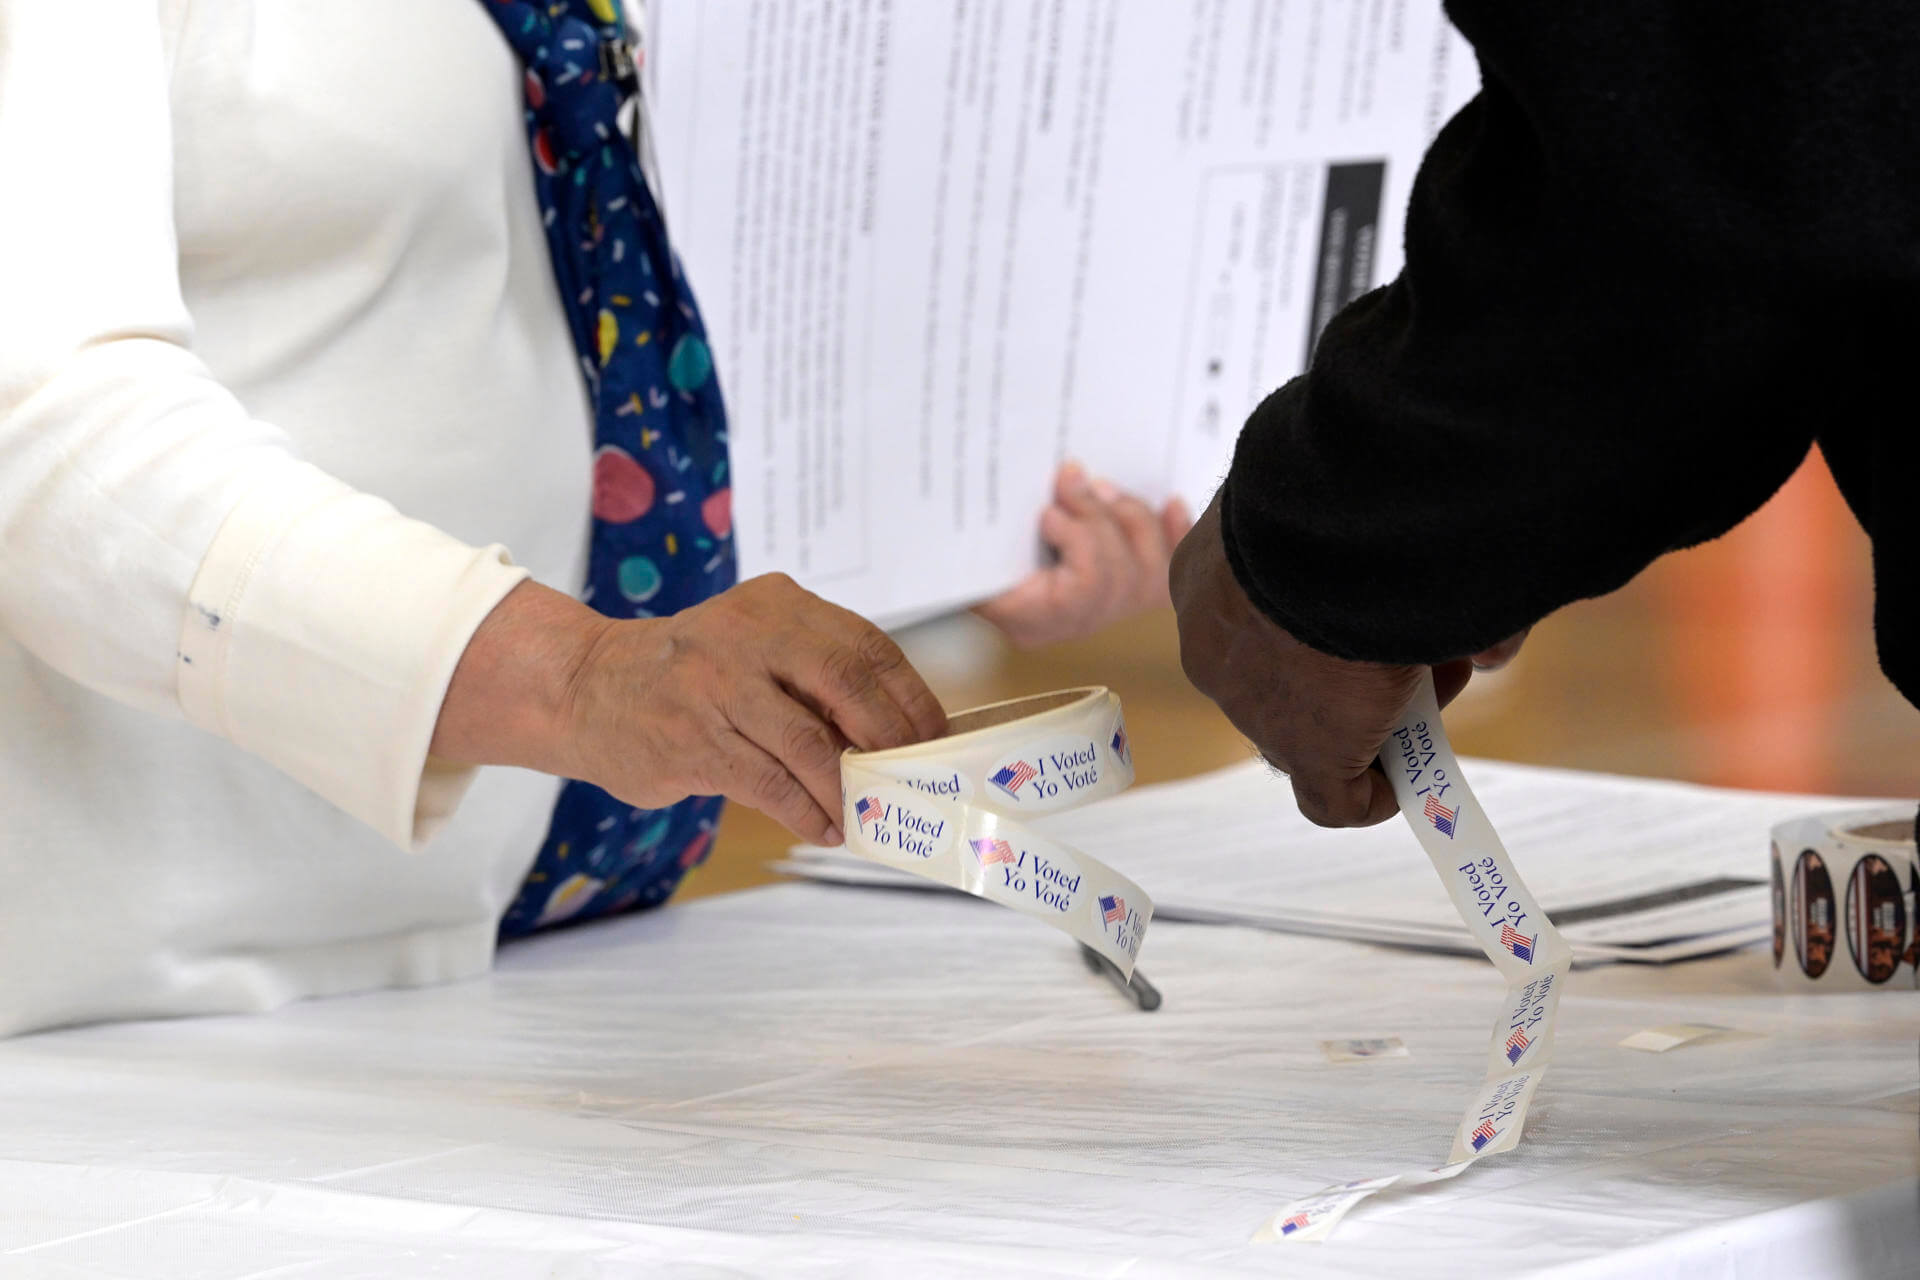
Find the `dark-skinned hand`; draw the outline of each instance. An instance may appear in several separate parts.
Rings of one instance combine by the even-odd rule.
[[[1398,810],[1389,781],[1374,765],[1381,743],[1404,716],[1423,672],[1423,667],[1351,661],[1325,654],[1297,640],[1258,609],[1242,589],[1225,557],[1217,496],[1173,553],[1170,590],[1177,613],[1182,666],[1195,687],[1212,699],[1269,764],[1289,777],[1300,812],[1320,826],[1339,827],[1375,825]],[[1432,668],[1438,699],[1443,708],[1464,688],[1474,669],[1489,670],[1509,662],[1525,639],[1524,632],[1491,650]]]

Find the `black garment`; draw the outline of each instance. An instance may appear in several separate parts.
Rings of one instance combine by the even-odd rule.
[[[1816,441],[1874,546],[1881,665],[1909,700],[1920,703],[1920,531],[1901,499],[1916,483],[1920,350],[1920,7],[1874,0],[1593,0],[1453,0],[1448,11],[1480,55],[1484,91],[1444,128],[1423,162],[1410,200],[1403,276],[1349,305],[1325,330],[1308,372],[1268,398],[1244,429],[1222,499],[1228,556],[1250,597],[1300,640],[1343,658],[1434,663],[1486,648],[1573,600],[1614,591],[1660,554],[1718,536],[1764,503]]]

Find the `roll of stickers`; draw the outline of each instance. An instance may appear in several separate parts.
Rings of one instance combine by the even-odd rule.
[[[1311,1240],[1323,1238],[1362,1200],[1392,1188],[1408,1188],[1458,1176],[1478,1160],[1510,1150],[1519,1142],[1529,1106],[1551,1055],[1558,1006],[1571,962],[1570,949],[1532,896],[1466,782],[1442,728],[1431,676],[1424,679],[1407,715],[1383,744],[1379,760],[1393,787],[1402,813],[1441,879],[1467,929],[1508,985],[1494,1025],[1483,1079],[1455,1129],[1448,1163],[1436,1168],[1389,1175],[1331,1187],[1281,1208],[1256,1235],[1256,1240]]]
[[[1107,689],[1092,686],[1008,701],[954,714],[946,737],[893,750],[843,753],[841,765],[846,846],[850,852],[992,901],[1052,925],[1096,950],[1130,976],[1151,915],[1152,903],[1138,885],[1092,857],[1030,829],[1025,819],[1071,809],[1126,789],[1133,780],[1132,760],[1119,699]]]
[[[1904,806],[1813,815],[1779,824],[1772,831],[1773,963],[1783,985],[1791,989],[1837,991],[1885,988],[1914,991],[1920,960],[1920,920],[1916,920],[1916,898],[1920,893],[1920,860],[1914,841],[1915,809]]]

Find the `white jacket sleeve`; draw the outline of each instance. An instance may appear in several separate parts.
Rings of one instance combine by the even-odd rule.
[[[499,548],[474,549],[337,481],[297,458],[283,432],[255,420],[196,358],[178,280],[165,55],[154,0],[7,0],[0,4],[0,627],[53,668],[83,685],[153,712],[184,717],[256,754],[403,846],[421,844],[456,804],[472,772],[428,762],[427,746],[451,672],[476,625],[524,575]]]

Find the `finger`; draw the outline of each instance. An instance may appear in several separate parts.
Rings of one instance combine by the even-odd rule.
[[[892,638],[864,617],[826,601],[785,579],[788,590],[777,603],[798,625],[793,643],[775,649],[789,659],[778,667],[795,691],[816,702],[846,737],[864,747],[903,745],[945,733],[946,711]],[[816,667],[812,672],[795,671],[795,659],[802,652],[813,653]],[[846,703],[819,696],[837,687]],[[864,725],[864,738],[850,732],[855,724]]]
[[[1160,513],[1160,522],[1169,547],[1177,546],[1195,522],[1191,509],[1183,499],[1176,496],[1167,502]]]
[[[805,786],[771,755],[737,732],[727,731],[717,745],[722,764],[721,794],[768,814],[805,841],[833,846],[844,842],[835,818],[819,806]],[[838,803],[831,812],[838,813]]]
[[[1083,638],[1144,606],[1165,580],[1165,556],[1150,570],[1117,517],[1116,506],[1103,504],[1094,515],[1078,521],[1084,533],[1079,554],[1062,557],[1062,576],[1056,583],[1056,604],[1065,638]]]
[[[1302,814],[1316,825],[1333,829],[1371,825],[1391,813],[1395,807],[1387,780],[1370,769],[1353,776],[1294,773],[1290,778],[1297,804]],[[1385,790],[1388,807],[1385,814],[1376,816],[1376,800],[1374,788],[1376,779]]]
[[[1051,597],[1047,606],[1056,629],[1065,634],[1085,634],[1093,617],[1105,608],[1116,584],[1123,581],[1129,554],[1125,538],[1108,511],[1097,506],[1089,516],[1076,517],[1060,508],[1051,508],[1042,517],[1042,532],[1060,551],[1050,579]]]
[[[1473,655],[1471,660],[1474,668],[1481,671],[1496,671],[1510,663],[1519,652],[1530,634],[1531,627],[1527,627],[1499,644]]]
[[[1093,482],[1093,490],[1124,540],[1129,563],[1121,568],[1127,576],[1120,580],[1129,589],[1121,593],[1127,606],[1168,602],[1160,587],[1167,577],[1173,548],[1186,530],[1185,524],[1172,532],[1167,522],[1142,500],[1121,490],[1108,480],[1098,479]]]
[[[1048,506],[1041,514],[1039,529],[1042,540],[1057,552],[1059,559],[1054,569],[1062,565],[1085,567],[1093,565],[1097,555],[1101,517],[1097,507],[1090,516],[1076,516],[1060,504]]]
[[[809,596],[802,610],[802,628],[783,671],[796,690],[811,697],[854,744],[868,750],[902,746],[944,733],[947,720],[942,705],[891,637],[859,615]]]
[[[1094,604],[1107,605],[1113,592],[1133,578],[1131,568],[1138,555],[1128,532],[1119,521],[1119,510],[1121,501],[1131,501],[1103,481],[1095,485],[1096,500],[1087,514],[1078,517],[1077,523],[1084,530],[1087,553],[1075,561],[1062,556],[1069,569],[1077,571],[1082,577],[1076,585],[1095,594]],[[1103,488],[1114,496],[1111,502],[1097,497]]]
[[[1054,610],[1049,607],[1055,578],[1061,570],[1051,567],[1036,571],[999,596],[975,606],[974,613],[1000,630],[1018,649],[1033,649],[1052,642],[1057,623]]]
[[[828,722],[770,682],[754,682],[737,693],[735,704],[729,708],[731,723],[739,733],[777,761],[791,775],[800,782],[816,805],[831,815],[840,811],[841,797],[839,758],[844,741]]]
[[[1138,498],[1128,494],[1118,493],[1107,507],[1135,557],[1140,564],[1153,566],[1157,570],[1163,568],[1171,553],[1171,544],[1165,537],[1161,523],[1155,512]]]
[[[1076,517],[1087,517],[1096,513],[1100,505],[1090,476],[1078,462],[1069,461],[1061,466],[1056,476],[1054,492],[1054,502]]]
[[[1056,504],[1044,510],[1039,521],[1041,538],[1056,552],[1053,563],[1028,575],[1015,587],[976,607],[974,612],[1001,630],[1016,647],[1031,650],[1075,635],[1088,603],[1097,552],[1093,522],[1078,519]]]
[[[822,716],[862,750],[885,749],[917,740],[914,726],[865,660],[860,650],[843,638],[804,625],[789,632],[769,659],[770,668],[793,695],[814,707]]]
[[[1462,659],[1447,662],[1433,668],[1433,674],[1437,703],[1441,708],[1445,708],[1462,692],[1469,682],[1474,670],[1474,663]]]
[[[1131,557],[1125,592],[1119,594],[1118,602],[1127,610],[1169,605],[1168,573],[1174,541],[1169,539],[1160,515],[1140,500],[1129,495],[1121,495],[1110,507],[1116,522],[1127,542]]]
[[[1371,795],[1366,818],[1360,825],[1369,826],[1381,823],[1396,815],[1400,810],[1398,800],[1379,762],[1376,760],[1366,773],[1371,790]]]
[[[943,735],[947,729],[947,716],[942,703],[899,646],[886,632],[861,618],[864,628],[863,657],[895,705],[904,713],[911,730],[908,741],[916,742]]]
[[[1046,607],[1065,633],[1081,634],[1086,617],[1107,603],[1106,597],[1124,572],[1129,553],[1125,537],[1107,509],[1096,503],[1087,516],[1077,516],[1056,505],[1042,514],[1041,534],[1060,554],[1048,583],[1051,595]]]

